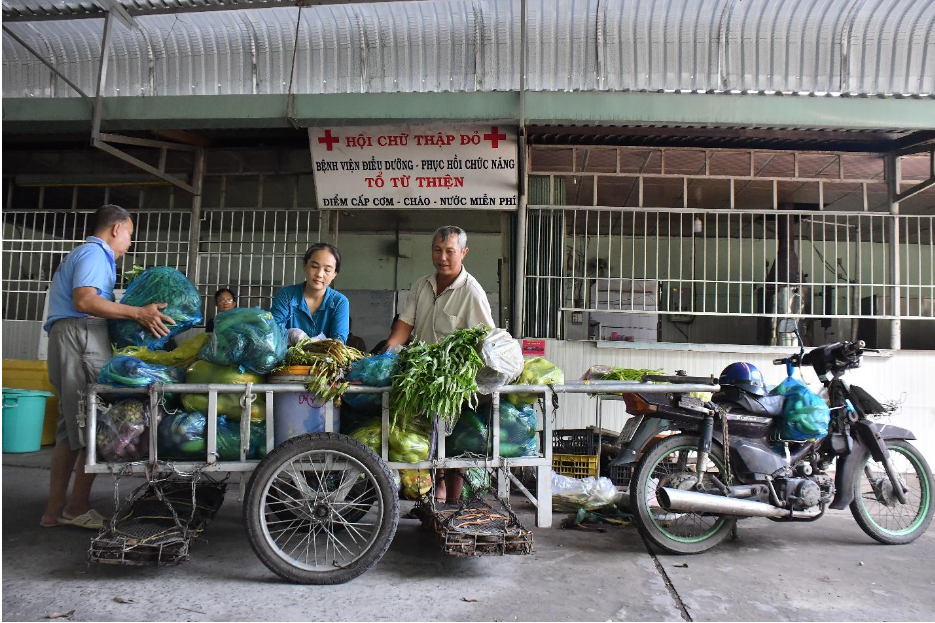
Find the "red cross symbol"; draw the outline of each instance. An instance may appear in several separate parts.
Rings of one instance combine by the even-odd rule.
[[[317,139],[320,144],[327,144],[327,151],[332,151],[334,144],[341,140],[337,137],[332,137],[330,129],[326,129],[324,137],[320,137]]]
[[[498,133],[498,126],[491,126],[491,133],[483,135],[483,139],[491,141],[492,148],[498,148],[498,143],[502,140],[506,141],[506,135],[502,133]]]

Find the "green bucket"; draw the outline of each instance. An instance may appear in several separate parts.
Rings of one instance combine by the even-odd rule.
[[[2,388],[2,453],[19,453],[34,452],[40,450],[46,399],[54,394],[46,391]]]

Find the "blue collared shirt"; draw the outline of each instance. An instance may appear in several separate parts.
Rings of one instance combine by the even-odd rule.
[[[345,344],[349,331],[349,302],[346,296],[329,287],[318,310],[311,314],[304,296],[304,282],[282,288],[274,297],[271,312],[275,319],[284,329],[299,328],[312,337],[323,333],[327,338],[339,340]]]
[[[115,260],[113,251],[105,241],[94,236],[88,236],[85,243],[73,249],[59,265],[53,277],[50,289],[48,316],[43,328],[48,332],[55,321],[66,318],[81,318],[90,316],[74,309],[73,290],[82,287],[95,287],[99,295],[110,301],[115,301],[114,291],[116,276]]]

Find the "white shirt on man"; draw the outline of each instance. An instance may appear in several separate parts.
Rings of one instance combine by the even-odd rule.
[[[495,327],[489,303],[481,284],[463,268],[461,272],[454,282],[441,293],[436,293],[436,274],[431,274],[423,277],[416,281],[409,293],[407,301],[398,318],[413,327],[412,337],[416,340],[432,343],[436,342],[455,330],[473,327],[482,324],[491,328]]]

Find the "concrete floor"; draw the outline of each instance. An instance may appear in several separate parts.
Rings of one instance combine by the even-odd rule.
[[[193,550],[192,560],[179,567],[148,568],[89,566],[84,559],[92,532],[71,528],[42,529],[38,527],[48,485],[48,449],[35,454],[3,456],[2,619],[8,621],[40,620],[55,612],[75,611],[69,620],[132,621],[456,620],[473,621],[656,620],[675,621],[932,620],[935,603],[935,529],[907,547],[880,546],[863,534],[848,512],[834,512],[814,524],[785,525],[757,519],[742,521],[738,541],[728,541],[709,553],[692,557],[652,556],[633,527],[610,527],[604,533],[557,529],[563,516],[556,515],[554,529],[535,529],[535,555],[461,560],[440,554],[417,521],[403,519],[389,552],[375,568],[349,584],[332,587],[296,586],[281,582],[255,558],[243,530],[235,489]],[[101,512],[112,512],[113,492],[111,477],[99,477],[93,502]],[[514,504],[526,526],[533,526],[532,507],[517,498]]]

